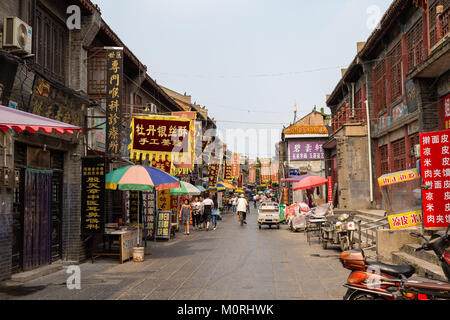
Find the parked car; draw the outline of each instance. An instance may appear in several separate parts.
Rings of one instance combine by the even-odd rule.
[[[260,206],[258,212],[258,223],[259,229],[261,229],[263,225],[268,225],[270,229],[273,225],[276,225],[278,230],[280,227],[280,209],[278,203],[268,202],[263,202]]]

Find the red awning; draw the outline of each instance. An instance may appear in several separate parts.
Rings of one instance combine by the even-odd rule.
[[[60,134],[66,133],[71,134],[75,132],[81,132],[81,128],[58,121],[22,111],[0,105],[0,131],[6,131],[12,129],[18,132],[26,130],[32,133],[35,133],[41,129],[44,133],[50,134],[54,131]]]

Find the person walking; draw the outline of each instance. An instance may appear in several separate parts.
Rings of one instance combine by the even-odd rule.
[[[185,199],[183,204],[180,209],[180,219],[184,225],[185,227],[185,235],[189,235],[189,226],[191,219],[192,210],[189,201],[189,199]]]
[[[210,195],[207,195],[206,199],[203,202],[204,209],[203,210],[203,217],[204,221],[206,224],[206,231],[209,231],[212,213],[212,210],[214,206],[214,202],[213,201],[210,197]]]
[[[212,209],[211,218],[211,222],[213,230],[213,231],[216,230],[217,225],[217,221],[218,217],[220,214],[220,210],[218,207],[217,202],[217,198],[214,198],[213,201],[214,205]]]
[[[240,216],[240,218],[244,224],[247,224],[246,219],[246,214],[248,207],[248,203],[243,194],[242,194],[238,200],[237,203],[237,211]]]
[[[199,214],[199,228],[197,229],[202,229],[204,226],[204,206],[203,204],[204,198],[201,196],[199,200],[200,205]]]
[[[237,202],[238,198],[234,195],[233,196],[232,205],[233,213],[237,213]]]
[[[201,205],[198,197],[195,197],[193,202],[192,204],[193,222],[193,226],[194,230],[198,229],[200,226],[200,220],[201,216],[200,213]]]

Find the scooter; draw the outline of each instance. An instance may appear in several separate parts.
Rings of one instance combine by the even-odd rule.
[[[450,299],[450,284],[426,279],[419,278],[409,279],[415,272],[415,268],[407,264],[398,266],[368,261],[365,258],[363,250],[359,249],[349,251],[343,252],[340,256],[340,260],[344,267],[352,271],[347,280],[346,286],[348,290],[344,297],[344,300],[386,300],[417,299],[423,300],[436,299]],[[424,238],[427,242],[420,248],[415,251],[426,250],[432,250],[437,254],[441,261],[444,272],[448,278],[449,253],[447,249],[449,245],[449,237],[448,235],[449,227],[444,235],[434,234],[429,241],[421,235],[417,233],[411,233],[412,236]]]

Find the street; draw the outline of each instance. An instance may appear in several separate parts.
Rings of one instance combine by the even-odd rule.
[[[104,258],[96,260],[94,264],[89,261],[80,265],[81,271],[81,290],[69,290],[65,284],[69,275],[64,270],[27,283],[23,286],[6,288],[0,291],[0,299],[77,299],[172,300],[308,300],[318,299],[327,300],[341,299],[347,290],[343,287],[349,272],[343,268],[338,259],[340,250],[336,247],[324,251],[316,239],[309,247],[305,234],[288,232],[286,225],[282,225],[280,229],[264,227],[258,230],[256,210],[252,208],[252,212],[248,217],[248,224],[241,227],[237,221],[237,217],[231,214],[225,214],[222,221],[218,221],[218,228],[214,231],[192,231],[189,237],[178,232],[175,239],[167,243],[156,243],[152,249],[152,255],[146,255],[144,263],[127,262],[121,265],[116,260]]]

